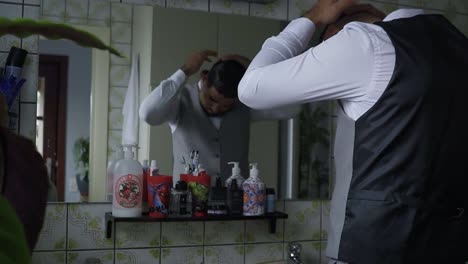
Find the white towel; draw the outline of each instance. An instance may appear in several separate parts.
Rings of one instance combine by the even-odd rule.
[[[139,94],[139,53],[133,56],[131,72],[127,91],[122,111],[123,115],[122,145],[138,145],[138,124]]]

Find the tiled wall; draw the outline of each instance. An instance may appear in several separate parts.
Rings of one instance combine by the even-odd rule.
[[[116,234],[110,239],[105,239],[105,227],[104,212],[111,211],[111,204],[51,204],[47,207],[46,218],[40,238],[33,255],[33,263],[61,264],[86,263],[86,259],[99,259],[104,263],[127,263],[210,264],[237,264],[246,263],[250,264],[285,259],[287,243],[291,241],[300,241],[303,247],[303,261],[309,264],[327,263],[323,252],[326,244],[328,212],[328,202],[313,201],[282,201],[277,203],[277,209],[289,214],[288,220],[279,220],[277,224],[277,232],[273,234],[269,233],[268,221],[259,220],[251,221],[202,222],[153,223],[117,223]]]

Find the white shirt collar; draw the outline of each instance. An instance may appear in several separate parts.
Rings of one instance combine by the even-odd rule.
[[[413,17],[417,15],[420,15],[425,13],[423,9],[399,9],[395,11],[386,16],[384,20],[383,19],[384,22],[393,20],[397,19]]]

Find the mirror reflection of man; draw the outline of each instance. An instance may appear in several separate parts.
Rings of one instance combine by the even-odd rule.
[[[226,162],[239,161],[243,172],[247,174],[250,126],[250,121],[274,119],[288,119],[299,113],[300,106],[289,106],[276,109],[259,111],[248,108],[238,100],[237,87],[250,61],[246,58],[238,55],[226,55],[216,62],[208,72],[202,71],[200,80],[193,84],[186,84],[187,79],[198,72],[205,61],[209,61],[218,54],[214,51],[206,50],[194,53],[187,58],[185,64],[170,77],[160,83],[142,103],[139,111],[141,119],[151,125],[160,125],[167,122],[171,128],[173,143],[173,176],[177,178],[179,174],[185,172],[180,160],[193,150],[198,150],[200,154],[200,162],[214,181],[217,176],[228,177],[232,172]]]

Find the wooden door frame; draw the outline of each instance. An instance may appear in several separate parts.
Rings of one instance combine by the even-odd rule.
[[[58,81],[58,105],[56,138],[57,162],[58,161],[56,183],[58,201],[64,201],[65,185],[66,152],[65,145],[66,147],[66,123],[67,101],[68,77],[68,56],[40,54],[39,57],[39,64],[43,63],[46,64],[55,64],[59,66]],[[52,165],[56,167],[56,164]]]

